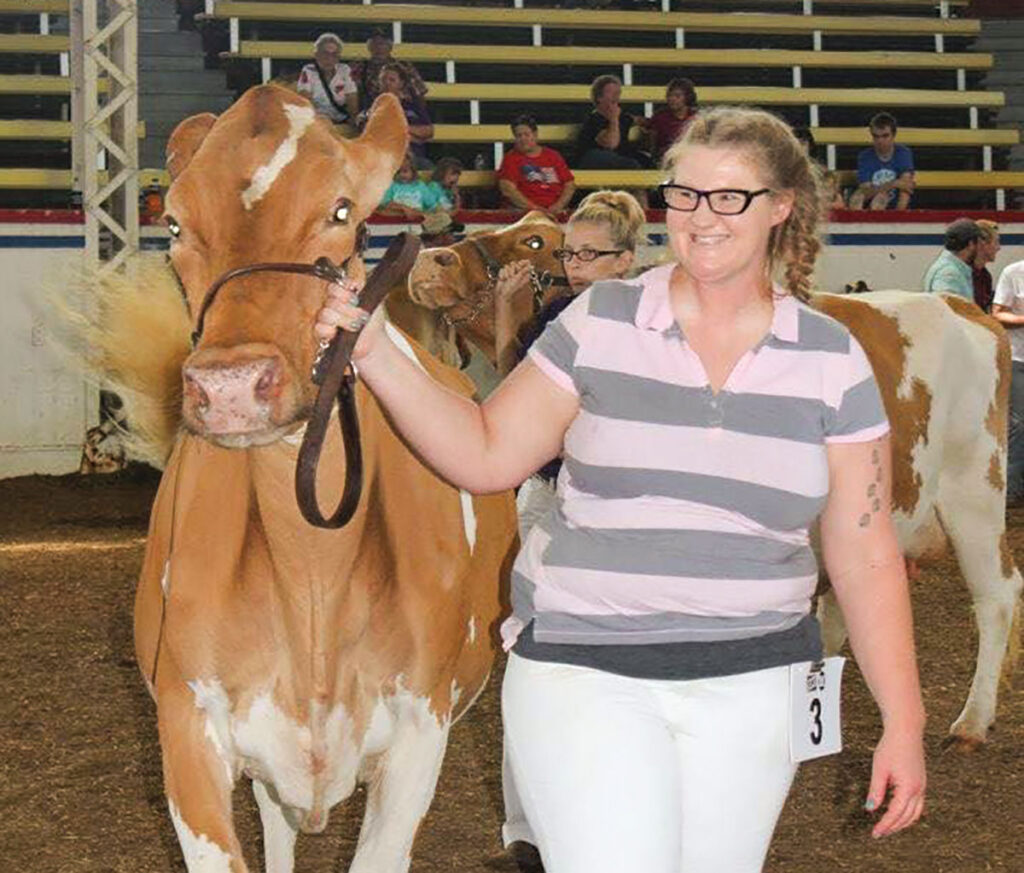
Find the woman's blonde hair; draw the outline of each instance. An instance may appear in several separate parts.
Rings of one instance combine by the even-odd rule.
[[[614,247],[635,252],[646,220],[645,213],[635,198],[627,192],[603,190],[593,192],[585,197],[569,218],[569,224],[584,222],[607,225]]]
[[[784,287],[797,298],[806,301],[810,298],[815,262],[820,250],[819,226],[827,211],[827,189],[820,166],[812,159],[784,121],[766,111],[744,107],[718,107],[699,112],[681,137],[666,153],[662,166],[672,174],[688,147],[696,145],[740,150],[747,154],[762,175],[765,186],[775,191],[790,190],[794,196],[793,208],[786,220],[772,228],[768,244],[768,269],[771,276],[781,267]]]

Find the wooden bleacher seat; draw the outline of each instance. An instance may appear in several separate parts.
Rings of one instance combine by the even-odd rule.
[[[1020,143],[1020,133],[1015,129],[925,128],[899,128],[899,142],[906,146],[1011,146]],[[490,143],[511,141],[511,133],[508,124],[435,124],[433,141],[440,143]],[[817,127],[811,129],[817,144],[854,145],[868,146],[871,141],[866,127],[847,128],[831,127]],[[538,131],[539,140],[546,144],[573,142],[579,126],[573,124],[549,125],[541,124]]]
[[[72,88],[72,83],[69,77],[64,76],[41,74],[0,74],[0,94],[37,95],[70,95]],[[109,89],[109,81],[104,77],[98,80],[97,86],[101,93]]]
[[[0,0],[0,15],[24,15],[47,14],[59,14],[68,15],[70,10],[70,0]]]
[[[0,37],[0,53],[41,54],[56,54],[68,52],[70,48],[70,38],[66,35],[44,34],[14,34],[2,33]]]
[[[610,68],[623,65],[683,68],[710,67],[793,67],[855,69],[987,70],[993,65],[992,55],[984,53],[873,51],[824,51],[776,49],[693,49],[571,46],[501,46],[499,55],[491,45],[469,45],[403,43],[394,45],[393,57],[415,63],[522,64],[537,66],[586,66]],[[221,58],[304,60],[310,56],[309,42],[254,40],[242,40],[238,52],[223,52]],[[369,56],[365,45],[346,43],[341,56],[345,62],[363,60]]]
[[[776,13],[747,14],[696,12],[653,13],[644,11],[537,8],[524,9],[478,6],[423,6],[404,4],[355,5],[332,3],[278,2],[246,2],[242,0],[216,0],[212,15],[204,14],[196,17],[240,20],[372,24],[416,24],[457,26],[528,27],[532,26],[570,28],[578,32],[587,30],[674,31],[679,28],[693,32],[795,34],[838,34],[907,36],[920,35],[975,36],[981,32],[979,20],[920,17],[780,14]]]
[[[70,141],[73,137],[73,127],[71,121],[32,119],[21,119],[17,120],[3,119],[0,123],[0,140],[27,140]],[[137,124],[137,135],[141,140],[146,134],[145,122],[140,120]]]
[[[740,104],[764,106],[804,106],[817,104],[822,106],[905,107],[1000,107],[1006,104],[1003,92],[995,91],[877,88],[806,88],[739,86],[702,86],[696,89],[701,104]],[[541,102],[575,102],[589,104],[590,99],[590,85],[558,84],[518,84],[513,89],[506,83],[447,83],[429,82],[429,101],[478,101],[509,102],[525,105]],[[664,86],[628,86],[623,87],[622,102],[626,104],[663,101],[665,92]]]

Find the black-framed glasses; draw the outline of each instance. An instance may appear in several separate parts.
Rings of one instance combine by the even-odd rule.
[[[554,249],[552,253],[554,258],[565,264],[575,258],[582,262],[591,262],[600,257],[611,255],[617,255],[622,253],[626,250],[597,250],[586,248],[576,251],[566,248]]]
[[[737,215],[746,211],[754,199],[760,195],[772,193],[771,189],[765,188],[754,191],[739,189],[726,189],[700,190],[672,183],[663,183],[658,189],[669,209],[688,212],[696,211],[702,198],[706,199],[712,212],[724,215]]]

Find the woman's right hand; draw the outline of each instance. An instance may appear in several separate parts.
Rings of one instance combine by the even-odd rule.
[[[379,305],[372,315],[358,306],[358,296],[363,284],[352,279],[348,279],[341,283],[332,283],[328,285],[327,296],[322,307],[317,314],[314,331],[318,340],[328,342],[333,339],[338,330],[360,331],[358,339],[352,353],[352,361],[356,362],[368,356],[384,336],[384,304]]]
[[[498,301],[509,302],[524,288],[530,285],[532,263],[527,260],[519,260],[503,265],[499,271],[495,291],[495,296]]]

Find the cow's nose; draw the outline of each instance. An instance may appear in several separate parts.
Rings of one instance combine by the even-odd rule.
[[[275,358],[263,357],[229,365],[186,366],[183,371],[184,383],[184,401],[187,413],[208,432],[217,434],[244,433],[259,430],[267,426],[273,402],[281,393],[283,372],[279,361]]]
[[[434,256],[435,263],[443,267],[448,267],[453,266],[456,262],[456,256],[453,252],[447,251],[439,251]]]

